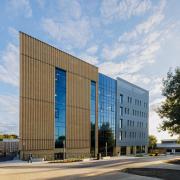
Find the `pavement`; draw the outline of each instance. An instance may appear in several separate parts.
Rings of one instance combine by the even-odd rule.
[[[0,179],[7,180],[5,179],[17,180],[15,179],[21,180],[32,179],[41,180],[39,179],[55,180],[68,179],[66,180],[77,179],[97,179],[101,180],[101,179],[105,180],[112,179],[110,180],[123,179],[129,180],[134,179],[142,179],[146,180],[155,179],[159,178],[154,178],[125,173],[121,172],[122,169],[129,168],[145,167],[149,168],[153,167],[160,168],[169,168],[173,169],[180,170],[180,165],[173,165],[165,162],[169,160],[180,159],[180,156],[173,156],[143,157],[127,157],[120,156],[122,157],[114,157],[108,160],[91,160],[86,162],[64,163],[57,163],[39,162],[35,162],[31,164],[23,161],[15,161],[0,163]]]

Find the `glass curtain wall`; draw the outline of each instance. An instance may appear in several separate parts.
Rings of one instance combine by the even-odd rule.
[[[94,157],[95,155],[95,130],[96,114],[96,83],[97,82],[91,81],[91,98],[90,111],[91,127],[91,156]]]
[[[103,154],[101,155],[106,155],[106,144],[107,146],[107,154],[112,156],[113,154],[113,148],[115,145],[115,121],[116,101],[116,80],[113,79],[106,76],[102,74],[99,74],[98,94],[98,141],[98,145],[99,153]]]
[[[55,148],[62,148],[65,146],[66,122],[66,72],[60,69],[56,68],[55,73]]]

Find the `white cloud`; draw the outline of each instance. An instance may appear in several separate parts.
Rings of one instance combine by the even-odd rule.
[[[114,59],[122,55],[126,52],[125,46],[122,44],[117,44],[113,45],[113,47],[111,46],[105,46],[102,50],[102,57],[105,59],[103,60],[107,60],[109,61]]]
[[[19,35],[18,31],[14,28],[13,27],[9,27],[8,30],[9,34],[15,39],[18,40]]]
[[[10,0],[7,5],[9,12],[10,10],[12,14],[12,11],[14,15],[21,14],[21,13],[25,15],[25,17],[29,18],[30,17],[32,16],[32,10],[29,0],[17,0],[19,1],[15,0]]]
[[[149,0],[120,0],[103,0],[102,3],[100,11],[102,16],[105,20],[106,21],[108,20],[109,22],[114,19],[127,19],[133,16],[136,16],[141,15],[148,11],[151,7],[151,1]]]
[[[62,41],[66,44],[70,45],[73,47],[83,48],[87,43],[91,37],[90,25],[88,19],[84,18],[74,21],[75,20],[67,20],[66,22],[56,21],[54,19],[50,18],[44,18],[42,22],[42,26],[44,30],[51,38],[55,39],[60,42],[62,42]]]
[[[17,96],[9,95],[0,95],[0,115],[1,113],[0,120],[0,133],[16,133],[18,134],[19,110],[19,103],[18,98]]]
[[[161,27],[162,20],[164,19],[159,17],[164,17],[163,8],[166,6],[163,0],[158,7],[156,7],[151,16],[147,18],[147,20],[136,25],[132,31],[123,33],[115,43],[104,47],[102,51],[102,57],[107,60],[112,61],[110,63],[112,69],[116,69],[116,71],[112,71],[111,69],[107,69],[106,74],[109,74],[113,76],[123,75],[132,74],[138,73],[141,69],[145,68],[149,64],[155,63],[156,56],[161,46],[162,41],[167,33],[171,33],[166,29],[170,29],[169,25]],[[100,69],[104,69],[104,63],[100,65]],[[121,58],[121,61],[117,60]],[[118,71],[119,68],[119,73]]]
[[[82,14],[81,6],[79,2],[76,0],[59,0],[58,3],[59,8],[61,16],[63,19],[67,19],[71,18],[77,20],[78,18],[79,20]]]
[[[7,47],[4,52],[1,52],[0,65],[0,81],[10,84],[14,86],[19,86],[19,51],[18,47],[11,43],[10,42],[7,46]]]
[[[96,45],[94,45],[92,46],[87,49],[86,50],[87,53],[91,54],[95,54],[97,52],[98,48],[98,46]]]

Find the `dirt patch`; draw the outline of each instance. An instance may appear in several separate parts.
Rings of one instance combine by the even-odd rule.
[[[168,169],[152,168],[126,168],[128,169],[124,169],[121,171],[126,173],[133,174],[134,174],[142,176],[154,177],[163,179],[168,180],[179,180],[180,178],[180,171],[178,170]]]

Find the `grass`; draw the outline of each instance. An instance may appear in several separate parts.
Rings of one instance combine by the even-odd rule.
[[[136,154],[136,157],[143,157],[145,155],[141,154]]]
[[[51,162],[48,163],[65,163],[78,162],[82,161],[82,159],[74,158],[70,159],[58,160],[49,161]]]

